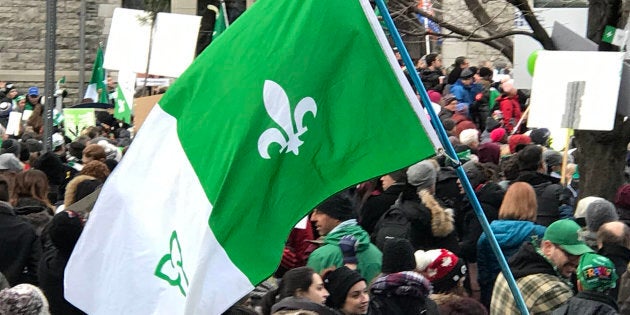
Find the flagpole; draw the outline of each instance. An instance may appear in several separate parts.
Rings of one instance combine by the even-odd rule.
[[[223,17],[225,21],[225,26],[226,28],[229,27],[229,22],[227,14],[227,10],[226,7],[225,2],[224,0],[220,0],[220,4],[223,11]]]
[[[448,139],[447,134],[437,115],[431,106],[426,106],[426,104],[431,104],[429,97],[416,71],[409,71],[410,76],[420,96],[425,108],[431,117],[431,121],[449,158],[455,161],[457,166],[456,171],[460,181],[472,205],[476,215],[483,229],[498,260],[505,278],[511,290],[521,314],[528,315],[529,313],[511,272],[485,215],[470,183],[453,147]],[[383,18],[407,68],[414,69],[413,63],[399,33],[393,21],[383,0],[376,0],[376,4]]]

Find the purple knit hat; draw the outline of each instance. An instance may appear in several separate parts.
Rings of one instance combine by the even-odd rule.
[[[499,165],[500,157],[500,147],[498,144],[491,142],[485,143],[479,146],[477,154],[480,163],[484,163],[491,162],[495,164],[495,165]]]

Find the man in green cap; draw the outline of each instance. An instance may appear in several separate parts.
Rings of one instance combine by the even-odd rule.
[[[618,314],[618,307],[615,299],[611,298],[606,292],[616,287],[616,281],[618,277],[613,262],[604,256],[593,253],[587,253],[581,256],[577,271],[577,285],[579,293],[568,300],[569,301],[553,312],[554,315],[585,314],[596,314],[600,315],[609,314]]]
[[[509,259],[509,266],[528,309],[531,314],[548,314],[563,304],[573,296],[573,291],[570,279],[571,275],[576,271],[580,258],[583,254],[592,252],[591,248],[578,238],[579,225],[572,220],[564,219],[553,223],[546,229],[542,242],[534,239],[530,242],[523,243],[519,251]],[[490,308],[491,314],[519,314],[515,300],[503,275],[499,274],[495,283]]]

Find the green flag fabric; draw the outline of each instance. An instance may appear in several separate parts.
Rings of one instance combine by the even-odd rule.
[[[114,112],[113,116],[117,119],[121,120],[129,124],[131,123],[131,110],[129,105],[119,85],[117,88],[117,93],[115,105]]]
[[[105,82],[106,77],[105,72],[103,65],[104,60],[102,48],[100,45],[97,50],[96,57],[93,65],[92,74],[89,84],[86,90],[84,98],[91,98],[94,102],[107,103],[109,102]]]
[[[259,0],[195,60],[152,110],[125,156],[105,184],[66,269],[65,297],[88,314],[145,313],[182,314],[219,314],[273,273],[280,261],[285,242],[292,227],[323,200],[337,191],[409,165],[433,155],[440,145],[423,109],[400,68],[368,0],[347,1],[327,0]]]

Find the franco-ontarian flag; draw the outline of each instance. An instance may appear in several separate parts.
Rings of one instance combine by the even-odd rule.
[[[433,155],[439,143],[415,94],[404,77],[368,0],[345,1],[331,0],[259,0],[202,53],[172,86],[150,113],[127,153],[105,184],[65,270],[65,292],[67,300],[89,314],[219,314],[273,273],[280,261],[285,241],[294,224],[327,197],[344,188],[409,165]]]
[[[105,84],[105,71],[103,67],[104,58],[102,48],[99,44],[93,66],[91,79],[85,93],[84,98],[90,98],[95,102],[108,103],[107,88]]]

